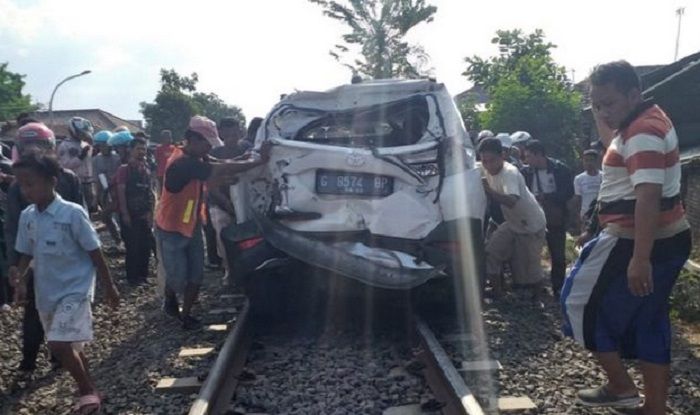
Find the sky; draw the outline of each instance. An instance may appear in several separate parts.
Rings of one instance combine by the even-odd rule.
[[[198,90],[217,94],[228,103],[240,106],[248,118],[265,115],[282,94],[300,90],[324,90],[349,81],[351,74],[327,53],[345,31],[343,24],[322,15],[320,7],[305,0],[200,0],[187,2],[175,0],[0,0],[0,62],[9,62],[9,70],[26,75],[25,91],[37,102],[47,105],[54,86],[67,76],[87,70],[93,72],[64,84],[55,95],[54,109],[101,108],[125,119],[141,119],[139,102],[153,100],[159,88],[159,68],[172,68],[182,74],[197,72],[199,76]],[[665,64],[673,61],[678,21],[675,11],[680,5],[686,7],[682,22],[679,57],[700,51],[700,0],[644,0],[532,1],[504,0],[473,1],[463,0],[427,0],[438,8],[433,23],[418,25],[409,35],[409,40],[421,44],[431,57],[430,64],[438,81],[445,83],[453,95],[471,86],[461,74],[465,68],[464,58],[473,55],[487,57],[498,53],[490,41],[498,29],[544,30],[548,41],[558,45],[554,53],[556,61],[567,68],[576,81],[583,80],[595,64],[625,58],[634,65]]]

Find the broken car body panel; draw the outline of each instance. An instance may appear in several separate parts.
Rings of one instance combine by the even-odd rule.
[[[446,221],[483,217],[485,199],[478,172],[474,168],[473,149],[453,101],[442,84],[422,80],[418,81],[377,81],[341,86],[326,92],[299,92],[282,99],[272,110],[257,133],[256,147],[267,141],[273,145],[269,163],[246,174],[239,184],[231,187],[238,223],[256,219],[265,238],[271,245],[302,261],[334,271],[373,286],[398,289],[412,288],[440,274],[446,264],[429,263],[420,258],[421,246],[429,242],[431,232]],[[399,250],[385,246],[385,241],[405,248]]]

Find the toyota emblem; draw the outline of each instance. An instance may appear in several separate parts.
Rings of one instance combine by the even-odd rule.
[[[366,161],[364,156],[358,153],[354,152],[352,152],[346,157],[346,161],[349,166],[356,167],[360,167],[364,165]]]

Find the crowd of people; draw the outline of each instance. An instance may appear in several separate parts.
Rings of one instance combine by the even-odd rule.
[[[559,296],[567,270],[566,252],[567,232],[575,237],[584,232],[595,208],[602,180],[599,151],[595,148],[600,144],[595,142],[581,153],[583,172],[574,176],[570,167],[564,162],[548,156],[545,145],[525,131],[494,134],[487,129],[478,134],[478,154],[481,162],[485,191],[489,198],[486,225],[488,261],[487,266],[487,279],[492,284],[491,296],[499,297],[503,294],[502,265],[508,263],[513,282],[516,287],[526,285],[534,288],[532,278],[539,278],[542,274],[540,263],[543,246],[547,246],[551,268],[550,277],[552,293]],[[526,202],[514,209],[515,200],[522,197]],[[584,245],[582,240],[576,244]]]
[[[215,242],[211,243],[221,256],[225,256],[219,233],[233,218],[233,208],[222,187],[235,180],[235,175],[266,162],[269,150],[266,145],[253,152],[251,142],[243,139],[243,127],[233,118],[222,119],[219,125],[205,117],[195,116],[190,121],[182,144],[175,146],[171,131],[163,130],[153,160],[149,155],[147,135],[139,132],[131,133],[126,127],[95,132],[90,121],[75,116],[68,123],[69,135],[58,145],[53,130],[23,113],[17,120],[18,126],[12,158],[0,160],[0,188],[5,196],[2,208],[6,259],[0,279],[0,307],[7,312],[11,303],[25,306],[22,327],[22,359],[18,369],[24,372],[34,371],[40,348],[46,338],[53,367],[64,367],[76,381],[80,397],[77,406],[80,412],[90,412],[100,408],[101,398],[90,375],[83,345],[93,339],[91,304],[97,278],[109,306],[119,307],[119,294],[103,255],[101,242],[93,225],[93,218],[104,223],[118,249],[125,250],[125,280],[132,285],[143,284],[150,276],[152,257],[157,257],[164,270],[164,312],[179,319],[184,329],[197,329],[201,324],[192,314],[204,273],[204,248],[202,227],[209,221],[213,224]]]
[[[505,292],[504,270],[509,270],[513,288],[527,288],[538,304],[545,292],[542,253],[546,244],[549,255],[551,293],[561,301],[564,332],[593,352],[609,379],[606,385],[578,392],[583,405],[621,407],[620,414],[665,414],[669,377],[670,349],[669,294],[691,248],[690,233],[681,202],[678,142],[671,121],[658,106],[642,99],[640,82],[631,65],[623,61],[598,66],[591,75],[593,112],[601,134],[602,166],[598,147],[586,149],[580,154],[584,171],[574,177],[571,167],[549,156],[545,144],[525,131],[495,134],[482,130],[477,143],[483,187],[489,201],[486,225],[486,271],[482,294],[497,298]],[[244,136],[244,128],[232,117],[215,122],[203,116],[192,116],[179,146],[169,130],[162,130],[153,160],[149,156],[148,137],[141,133],[133,134],[125,127],[95,133],[89,120],[73,117],[68,124],[69,135],[58,146],[52,129],[26,115],[20,116],[12,160],[0,160],[0,189],[5,194],[3,223],[6,258],[0,282],[0,303],[4,311],[12,301],[24,305],[21,371],[34,371],[40,346],[46,337],[52,361],[69,371],[79,387],[78,409],[84,414],[100,408],[101,398],[89,373],[83,346],[93,338],[91,304],[97,275],[108,305],[119,306],[119,293],[107,265],[91,218],[103,221],[116,245],[125,249],[125,277],[129,284],[140,285],[150,277],[151,257],[155,254],[164,271],[163,311],[181,322],[183,329],[196,329],[201,325],[193,313],[206,266],[223,268],[228,279],[228,265],[220,234],[236,217],[227,189],[239,174],[267,162],[269,146],[253,149],[250,139],[262,120],[255,119]],[[644,379],[644,399],[622,364],[622,358],[639,358]],[[572,229],[583,249],[567,275],[566,239]]]

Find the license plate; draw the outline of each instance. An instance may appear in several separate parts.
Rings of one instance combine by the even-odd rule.
[[[316,175],[316,192],[320,194],[347,195],[372,196],[378,196],[382,197],[387,196],[393,193],[394,181],[392,177],[363,173],[353,173],[337,171],[323,170],[317,170]]]

